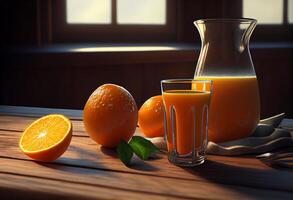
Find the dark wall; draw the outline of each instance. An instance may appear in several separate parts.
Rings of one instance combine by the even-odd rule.
[[[20,0],[14,0],[10,1],[5,1],[1,7],[2,22],[3,22],[1,30],[2,40],[2,46],[11,45],[36,45],[38,39],[37,30],[38,32],[37,25],[37,0],[28,0],[24,1]]]
[[[241,1],[213,0],[180,0],[178,9],[179,15],[178,23],[179,21],[178,37],[180,41],[189,42],[201,42],[197,31],[193,23],[195,20],[209,18],[238,18],[242,16],[242,12],[239,6]]]
[[[98,53],[41,53],[18,53],[10,54],[7,58],[6,67],[2,67],[0,87],[1,94],[0,104],[53,107],[70,108],[81,109],[89,96],[100,84],[113,83],[123,86],[132,93],[139,107],[147,99],[152,96],[160,94],[160,80],[168,78],[192,78],[194,73],[195,65],[195,55],[193,51],[186,52],[165,51],[161,52],[142,52]]]
[[[109,53],[58,53],[53,54],[47,53],[15,54],[11,55],[8,60],[7,67],[2,67],[0,87],[1,95],[0,104],[50,107],[82,109],[89,95],[100,85],[106,83],[113,83],[121,85],[131,92],[139,107],[147,99],[152,96],[160,94],[160,80],[168,78],[192,78],[194,74],[197,59],[199,51],[188,50],[190,51],[173,52],[175,51],[139,53],[121,53],[117,54]],[[289,117],[293,117],[293,86],[292,49],[281,48],[277,49],[267,49],[257,48],[251,50],[259,83],[261,102],[261,116],[265,117],[282,112],[286,112]]]
[[[275,48],[268,49],[265,48],[261,49],[255,49],[251,51],[257,76],[258,78],[260,94],[261,102],[261,116],[266,117],[283,112],[287,113],[287,117],[293,118],[293,53],[293,49],[281,48]]]

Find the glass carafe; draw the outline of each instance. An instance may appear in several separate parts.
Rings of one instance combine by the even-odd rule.
[[[202,44],[200,53],[195,72],[195,79],[207,79],[213,81],[213,94],[210,106],[209,117],[209,141],[222,142],[241,138],[249,136],[254,130],[259,122],[260,112],[260,107],[258,85],[254,68],[249,49],[249,39],[256,25],[256,20],[252,19],[204,19],[195,21],[194,23],[198,30],[201,38]]]

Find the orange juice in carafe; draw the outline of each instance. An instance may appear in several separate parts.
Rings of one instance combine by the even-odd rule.
[[[213,94],[211,100],[209,111],[209,121],[208,128],[209,140],[216,142],[222,142],[241,138],[249,136],[255,129],[259,121],[260,113],[260,105],[257,78],[255,72],[249,49],[249,39],[256,25],[256,20],[242,18],[240,19],[204,19],[195,21],[194,23],[198,30],[200,35],[202,44],[199,58],[197,64],[194,78],[200,80],[206,79],[213,81]]]
[[[245,137],[252,133],[256,126],[259,121],[259,112],[260,106],[257,80],[255,76],[202,76],[194,78],[198,80],[207,79],[213,81],[213,94],[210,105],[209,112],[209,140],[216,142],[221,142]]]

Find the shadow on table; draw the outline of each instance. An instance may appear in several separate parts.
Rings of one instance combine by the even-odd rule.
[[[73,146],[70,146],[69,151],[77,155],[79,159],[80,158],[83,158],[81,159],[85,158],[91,160],[95,160],[99,159],[99,157],[97,151],[95,151],[87,149],[81,147],[75,146],[71,145]],[[99,148],[95,149],[98,150],[98,149]]]
[[[68,157],[64,157],[61,159],[59,159],[54,162],[50,163],[42,162],[35,162],[38,164],[48,168],[60,171],[73,173],[78,174],[93,174],[102,173],[108,176],[112,176],[111,171],[108,171],[106,167],[104,167],[101,164],[94,161],[90,161],[86,159],[76,159]]]
[[[11,188],[7,188],[3,187],[1,188],[0,189],[1,199],[18,200],[18,199],[25,200],[38,200],[43,199],[48,200],[53,199],[62,199],[79,200],[82,198],[81,197],[77,195],[72,195],[69,193],[55,193],[47,191],[43,191],[33,190],[31,188],[25,189]],[[87,199],[89,198],[84,198],[83,196],[83,199]]]
[[[153,165],[149,164],[150,162],[151,164],[151,160],[160,159],[161,159],[161,156],[155,155],[150,158],[149,159],[148,161],[144,161],[139,159],[139,158],[134,155],[132,159],[131,164],[128,166],[127,167],[134,170],[145,171],[156,171],[159,169]],[[113,158],[118,159],[119,159],[116,152],[116,149],[112,148],[108,148],[101,146],[100,149],[102,153]]]
[[[111,157],[108,161],[103,158],[99,158],[99,153],[91,150],[89,150],[75,146],[71,146],[68,153],[70,156],[66,157],[66,154],[52,163],[40,162],[36,162],[39,164],[51,168],[62,171],[71,171],[75,173],[84,174],[93,174],[98,172],[95,170],[103,170],[103,173],[110,174],[113,170],[121,171],[116,168],[112,169],[111,166],[112,162],[120,162],[115,149],[113,149],[102,147],[97,147],[97,151],[101,152],[105,155]],[[151,157],[148,161],[144,161],[134,156],[131,162],[131,165],[127,166],[130,169],[141,171],[156,171],[159,169],[155,166],[150,164],[151,160],[160,159],[160,156],[155,156]],[[104,166],[98,159],[104,159],[105,163],[110,166]],[[120,166],[123,166],[122,161]],[[111,158],[114,159],[111,162]]]
[[[36,162],[39,164],[46,167],[62,171],[72,172],[82,174],[94,174],[98,172],[95,170],[104,170],[105,173],[109,173],[110,174],[111,173],[107,171],[107,167],[103,166],[103,164],[98,160],[100,159],[98,153],[94,151],[89,150],[76,146],[71,145],[69,149],[65,154],[65,155],[59,158],[55,161],[51,163],[41,162]]]
[[[109,148],[101,146],[99,147],[100,149],[99,150],[104,154],[113,158],[115,158],[119,159],[117,155],[116,150],[115,148]]]
[[[140,171],[157,171],[160,169],[156,167],[157,166],[151,164],[151,160],[147,161],[144,161],[135,156],[134,157],[132,160],[132,162],[130,166],[129,167],[129,168]]]
[[[239,186],[262,189],[275,190],[280,190],[292,192],[293,190],[292,186],[293,174],[287,171],[282,171],[274,169],[260,169],[244,167],[232,165],[211,160],[206,160],[204,164],[202,165],[190,168],[182,168],[191,174],[205,179],[211,182],[224,184],[228,185]]]
[[[101,146],[98,148],[100,148],[99,150],[104,154],[113,158],[115,158],[119,159],[117,153],[116,149],[114,148],[109,148]],[[162,156],[159,154],[154,154],[150,156],[148,160],[149,161],[160,159],[162,159]]]

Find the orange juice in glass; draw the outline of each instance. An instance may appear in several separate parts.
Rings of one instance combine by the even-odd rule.
[[[171,163],[184,166],[191,166],[198,165],[204,162],[205,154],[205,149],[207,144],[208,124],[208,112],[212,89],[212,82],[208,80],[178,79],[162,80],[161,85],[164,107],[164,119],[165,137],[167,142],[168,154],[168,158]]]

